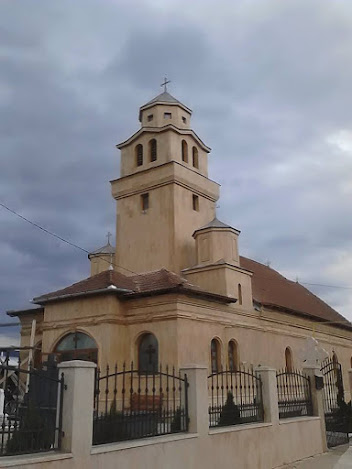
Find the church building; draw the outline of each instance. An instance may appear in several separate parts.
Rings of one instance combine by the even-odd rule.
[[[191,128],[192,110],[165,91],[139,108],[140,129],[116,147],[121,151],[120,177],[111,181],[112,196],[116,201],[116,250],[110,243],[89,255],[91,273],[89,277],[57,291],[44,294],[33,299],[38,308],[7,313],[20,319],[21,325],[21,347],[30,345],[33,320],[36,319],[34,360],[37,364],[49,354],[55,354],[58,361],[78,358],[96,361],[99,366],[132,361],[139,369],[150,370],[160,363],[178,367],[190,364],[206,365],[211,372],[222,368],[237,369],[240,365],[251,366],[265,365],[277,368],[302,368],[303,362],[302,350],[308,337],[314,337],[330,356],[335,356],[342,365],[345,380],[352,361],[352,328],[350,322],[299,283],[288,280],[271,268],[239,254],[239,230],[217,219],[216,206],[219,196],[219,185],[208,177],[208,156],[211,150]]]

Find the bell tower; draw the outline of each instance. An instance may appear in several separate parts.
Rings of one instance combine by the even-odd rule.
[[[124,274],[128,275],[129,271],[140,273],[164,268],[177,273],[187,267],[194,265],[196,260],[196,252],[195,241],[192,235],[194,231],[214,218],[215,214],[215,204],[219,197],[219,185],[208,178],[208,154],[210,150],[191,128],[191,110],[168,93],[164,82],[164,91],[153,99],[139,108],[140,129],[125,141],[116,146],[121,152],[120,178],[111,181],[112,194],[117,202],[116,251],[116,263]]]

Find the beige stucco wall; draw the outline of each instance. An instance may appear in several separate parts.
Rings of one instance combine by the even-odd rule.
[[[99,255],[91,255],[90,260],[90,275],[92,276],[100,273],[109,269],[110,265],[114,263],[115,255],[113,254],[101,254]]]
[[[179,367],[191,363],[203,364],[210,367],[210,343],[213,338],[218,338],[221,345],[222,361],[223,367],[227,365],[227,349],[229,340],[233,339],[237,342],[240,361],[246,366],[268,365],[279,370],[285,366],[285,347],[291,347],[294,367],[302,368],[302,351],[307,337],[314,336],[330,356],[335,352],[342,366],[345,387],[346,401],[350,401],[348,371],[351,367],[352,347],[351,331],[314,322],[307,319],[271,310],[249,311],[234,305],[228,306],[202,299],[170,294],[121,302],[113,295],[92,297],[84,299],[79,299],[47,305],[45,309],[44,322],[37,321],[36,343],[43,339],[43,352],[52,352],[57,343],[66,333],[78,330],[85,332],[92,336],[98,345],[99,366],[136,360],[138,337],[144,332],[153,332],[159,343],[159,359],[162,364]],[[31,316],[20,319],[25,325],[21,333],[21,345],[29,345]]]
[[[92,454],[85,457],[78,457],[73,458],[68,455],[66,459],[53,460],[55,456],[35,455],[28,457],[23,457],[2,458],[3,467],[9,467],[35,469],[40,469],[45,466],[49,469],[79,469],[83,467],[87,469],[100,469],[117,468],[131,469],[135,468],[144,469],[178,469],[182,468],[193,469],[212,469],[217,466],[226,469],[270,469],[323,452],[320,429],[320,419],[315,417],[304,419],[294,419],[275,426],[268,424],[247,425],[211,431],[210,434],[201,437],[196,435],[174,435],[99,446],[92,449]],[[18,464],[14,464],[17,458]]]
[[[335,351],[342,366],[346,395],[346,399],[350,400],[347,371],[351,368],[352,346],[351,331],[314,322],[304,318],[269,310],[256,311],[252,309],[248,311],[235,305],[228,306],[206,300],[178,295],[164,295],[121,302],[113,295],[79,299],[47,305],[45,309],[44,322],[38,321],[36,342],[43,340],[43,352],[51,352],[62,336],[76,329],[87,333],[94,338],[98,346],[99,366],[136,360],[138,336],[144,332],[153,332],[159,343],[159,359],[161,363],[177,367],[191,363],[196,363],[210,366],[210,343],[213,338],[218,338],[221,344],[222,363],[225,367],[227,363],[227,349],[229,340],[234,339],[237,343],[241,362],[246,366],[268,365],[279,370],[285,366],[285,347],[291,347],[294,367],[302,368],[302,351],[307,337],[314,336],[322,347],[331,355]],[[26,324],[21,333],[21,345],[29,345],[31,317],[27,317],[21,320]]]
[[[116,265],[122,267],[121,271],[127,275],[132,272],[144,272],[164,268],[176,272],[195,264],[195,244],[192,234],[199,227],[211,221],[215,214],[215,203],[218,197],[218,185],[195,172],[179,164],[172,162],[155,169],[117,180],[112,182],[112,192],[117,202],[116,242],[118,247],[116,255]],[[144,214],[141,204],[141,194],[149,192],[149,208]],[[199,196],[199,211],[193,210],[192,199],[193,194]]]
[[[197,260],[197,264],[212,263],[222,260],[233,265],[239,265],[238,240],[238,234],[234,233],[232,229],[221,229],[213,228],[196,233],[195,237],[196,241]]]
[[[121,155],[120,176],[122,177],[155,167],[165,163],[172,159],[169,133],[165,132],[148,132],[139,136],[137,140],[128,145],[121,150]],[[149,147],[149,143],[154,137],[157,141],[157,160],[153,162],[150,160]],[[138,144],[143,144],[143,165],[137,167],[136,160],[135,149]]]
[[[208,154],[199,144],[195,137],[191,134],[181,134],[172,129],[163,131],[154,131],[150,128],[147,132],[143,132],[133,141],[121,149],[121,156],[120,177],[124,177],[129,175],[136,174],[147,169],[153,168],[171,161],[176,161],[191,170],[206,177],[208,176]],[[149,141],[153,139],[157,140],[157,161],[150,161]],[[136,146],[140,144],[143,146],[143,164],[137,167],[136,152]],[[182,161],[182,140],[187,141],[188,151],[188,162]],[[198,168],[193,166],[192,151],[192,147],[196,147],[198,151]]]
[[[161,127],[170,124],[172,124],[181,129],[189,129],[190,125],[191,113],[187,111],[183,108],[176,105],[158,104],[153,106],[149,107],[141,112],[141,121],[142,127]],[[165,119],[164,112],[171,113],[171,119]],[[148,116],[153,114],[153,119],[150,121],[148,121]],[[182,117],[186,117],[186,123],[183,122]]]

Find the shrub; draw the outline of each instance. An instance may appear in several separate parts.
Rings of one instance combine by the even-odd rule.
[[[55,425],[49,414],[45,419],[45,415],[40,413],[31,401],[26,408],[19,409],[19,422],[18,426],[7,443],[7,453],[10,454],[34,452],[42,450],[48,450],[54,442],[55,429]],[[9,425],[15,423],[10,420]]]
[[[227,398],[227,399],[221,411],[220,417],[218,425],[223,426],[232,425],[240,423],[241,420],[240,415],[240,411],[239,409],[234,402],[234,398],[232,393],[228,391]]]
[[[182,418],[182,413],[180,407],[178,407],[171,423],[171,433],[175,433],[183,431],[186,431],[186,419],[187,417]]]

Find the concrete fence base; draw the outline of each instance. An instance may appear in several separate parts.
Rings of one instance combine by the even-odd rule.
[[[0,459],[0,467],[7,467],[37,469],[95,469],[99,468],[144,469],[213,469],[217,467],[224,469],[269,469],[322,453],[326,450],[326,446],[322,392],[315,389],[315,374],[319,372],[314,368],[304,370],[311,378],[311,384],[314,416],[279,420],[276,375],[276,371],[265,366],[256,369],[262,380],[263,390],[264,422],[209,429],[207,368],[201,366],[191,365],[182,367],[181,372],[187,374],[189,385],[188,401],[190,424],[188,433],[146,438],[96,446],[92,446],[93,402],[95,364],[79,361],[73,361],[60,364],[60,372],[64,373],[66,388],[64,395],[62,452],[58,453],[6,457]]]

